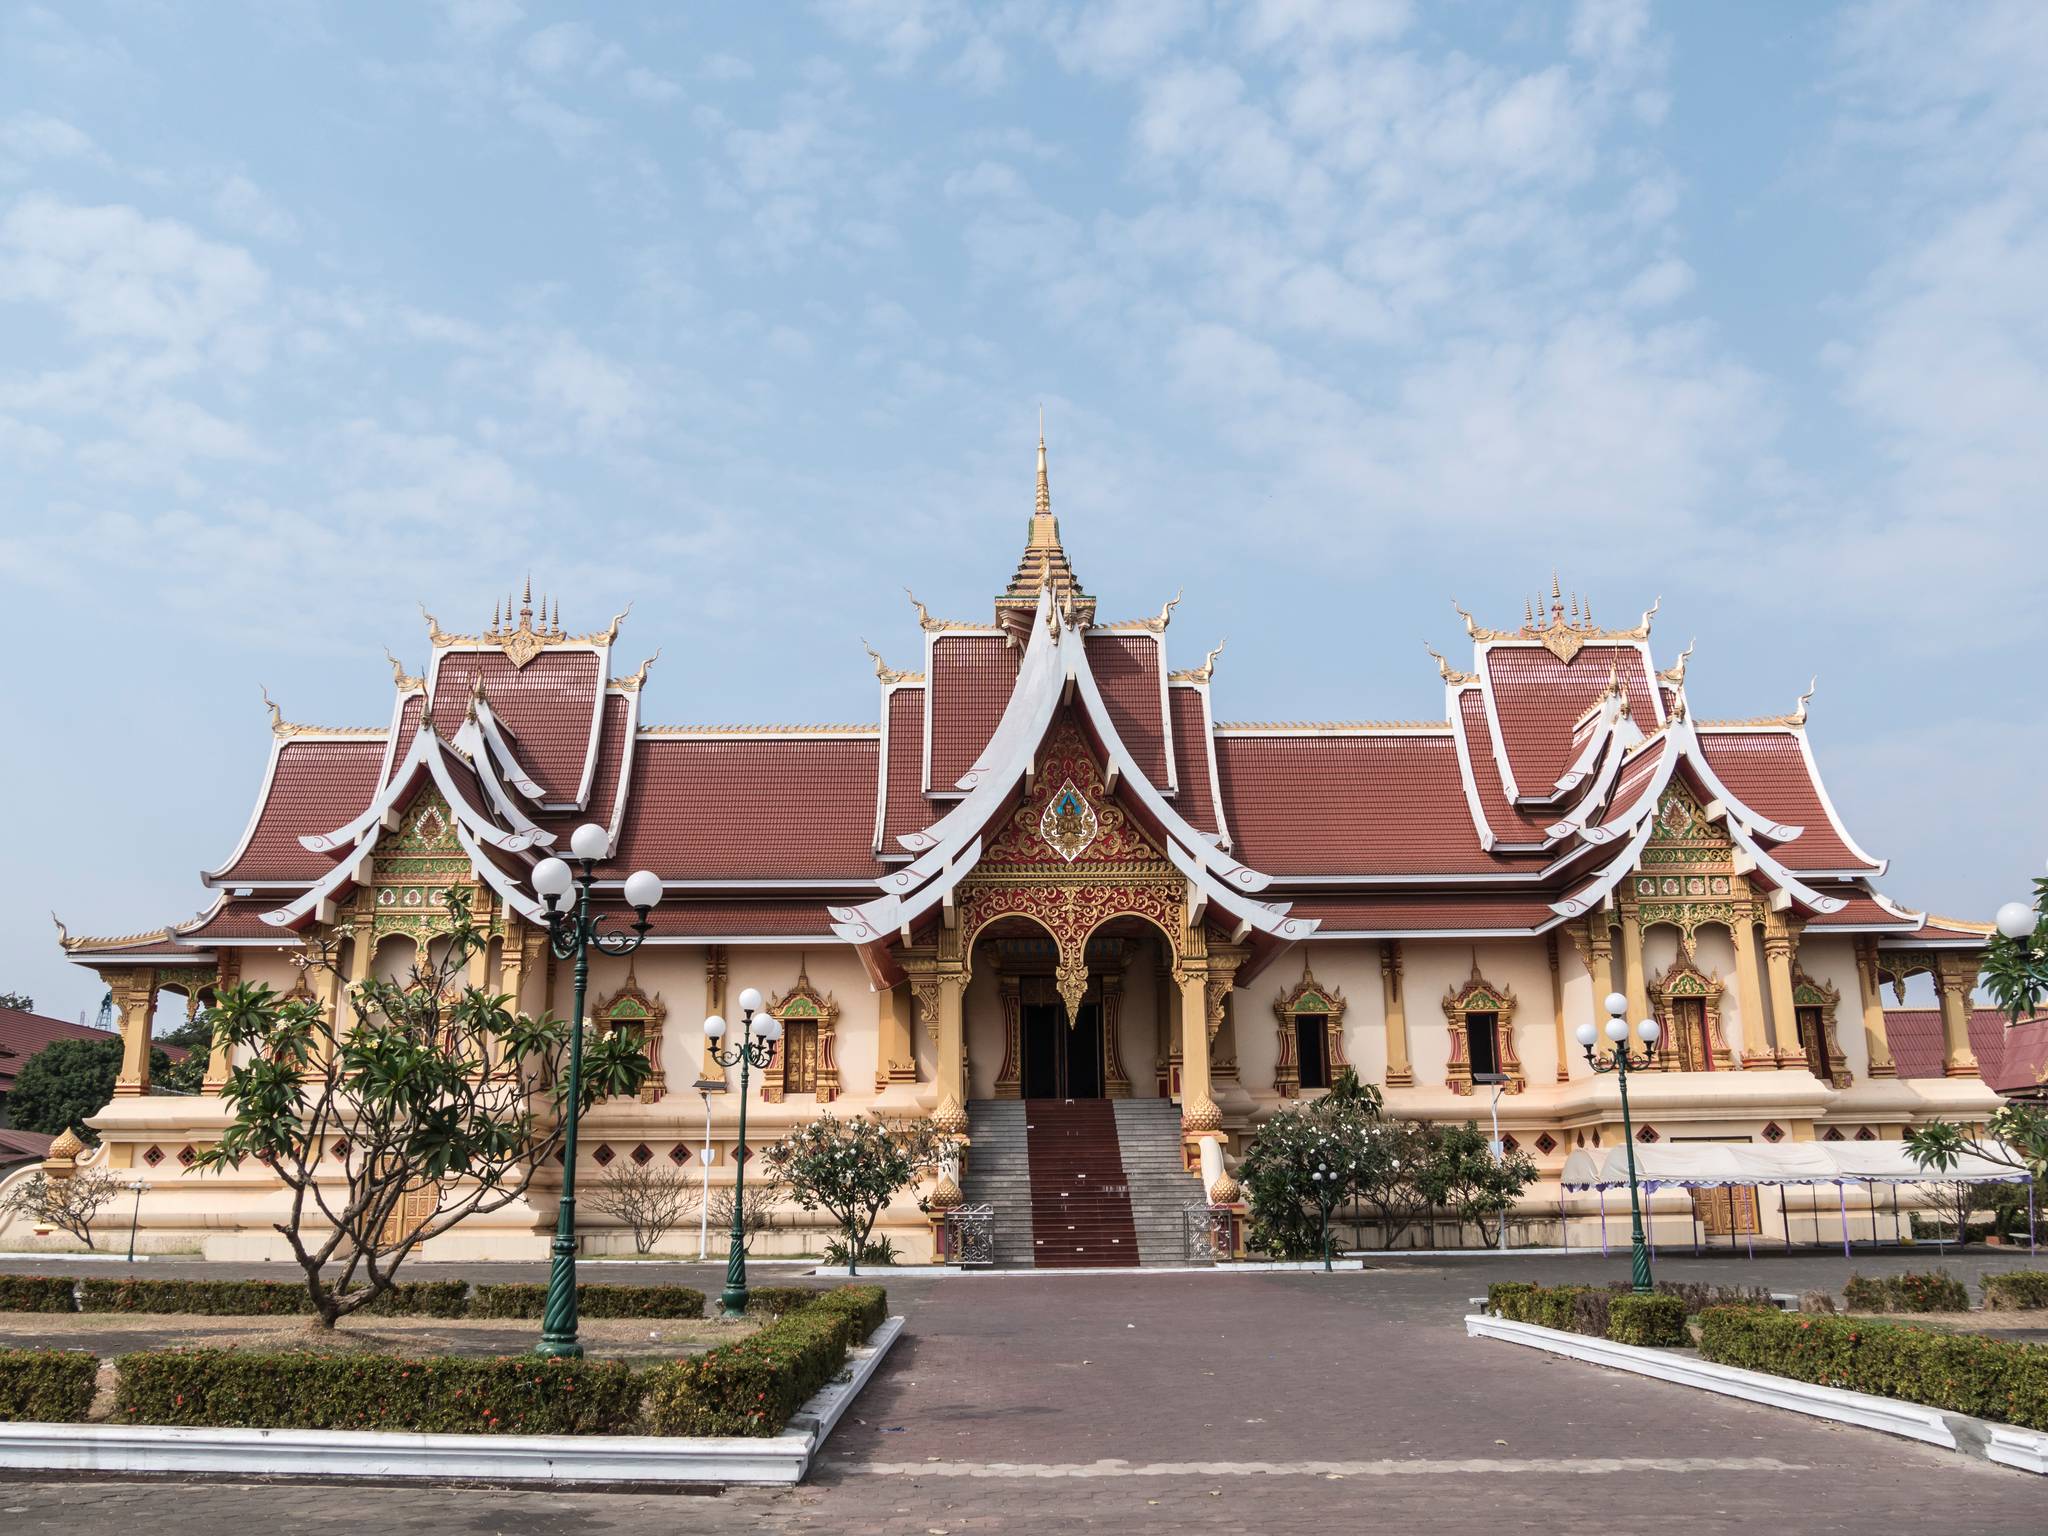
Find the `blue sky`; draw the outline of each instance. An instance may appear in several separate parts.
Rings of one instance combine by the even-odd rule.
[[[1107,617],[1149,611],[1184,586],[1171,637],[1186,663],[1227,634],[1217,705],[1226,718],[1419,716],[1441,710],[1423,642],[1461,639],[1451,599],[1506,625],[1554,567],[1617,621],[1661,597],[1664,654],[1697,637],[1691,695],[1703,715],[1779,712],[1818,674],[1813,731],[1838,801],[1904,901],[1977,916],[2021,890],[2048,847],[2039,667],[2048,450],[2048,8],[2035,4],[1586,4],[835,0],[813,6],[82,2],[0,7],[0,587],[16,638],[0,783],[18,809],[0,893],[0,980],[68,1016],[98,991],[56,958],[47,911],[99,933],[182,919],[242,826],[267,746],[259,683],[297,720],[369,724],[388,712],[387,645],[418,666],[423,599],[448,626],[475,627],[529,568],[578,629],[634,600],[623,662],[662,646],[648,708],[667,721],[871,719],[875,697],[859,637],[914,665],[909,585],[938,612],[980,618],[1022,541],[1041,403],[1067,546]]]

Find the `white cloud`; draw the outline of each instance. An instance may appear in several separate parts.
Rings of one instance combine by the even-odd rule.
[[[1692,290],[1695,280],[1694,269],[1679,257],[1664,257],[1652,263],[1636,275],[1621,292],[1621,303],[1627,309],[1651,309],[1667,307]]]
[[[676,82],[652,70],[636,65],[627,69],[624,77],[629,91],[638,100],[653,103],[666,103],[678,99],[683,91]]]
[[[277,242],[295,241],[299,231],[297,220],[246,177],[235,173],[222,182],[213,199],[214,212],[228,228],[256,239]]]
[[[705,57],[699,72],[706,78],[714,81],[727,82],[742,81],[752,79],[755,73],[753,66],[745,59],[729,53],[715,51]]]
[[[579,22],[561,22],[542,28],[531,34],[521,48],[521,58],[528,68],[543,75],[556,75],[587,62],[596,54],[599,44],[591,30]]]
[[[517,0],[444,0],[443,13],[447,26],[461,40],[471,43],[489,42],[518,24],[524,13]]]

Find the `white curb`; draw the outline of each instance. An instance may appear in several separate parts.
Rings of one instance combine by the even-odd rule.
[[[774,1437],[558,1436],[476,1435],[167,1426],[0,1423],[0,1470],[201,1474],[508,1483],[694,1485],[799,1483],[846,1409],[870,1379],[904,1328],[904,1317],[894,1315],[849,1355],[849,1371],[805,1402],[782,1433]]]
[[[1877,1430],[1949,1449],[1983,1455],[2001,1464],[2048,1476],[2048,1434],[1894,1399],[1821,1386],[1785,1377],[1716,1364],[1673,1351],[1629,1345],[1474,1313],[1465,1318],[1468,1336],[1493,1338],[1530,1346],[1563,1356],[1837,1422]]]

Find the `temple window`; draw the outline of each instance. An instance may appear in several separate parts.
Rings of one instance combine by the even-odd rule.
[[[1472,1093],[1474,1075],[1506,1077],[1506,1092],[1520,1093],[1527,1083],[1514,1041],[1511,1021],[1518,1002],[1509,988],[1491,983],[1481,974],[1475,957],[1470,976],[1462,986],[1448,987],[1442,1005],[1451,1043],[1445,1085],[1462,1096]]]
[[[1299,1087],[1305,1089],[1326,1089],[1331,1085],[1328,1058],[1328,1015],[1300,1012],[1294,1019],[1297,1051]]]
[[[1802,1065],[1816,1078],[1840,1088],[1850,1087],[1852,1078],[1837,1037],[1836,1012],[1839,1002],[1838,989],[1809,975],[1795,963],[1792,979],[1796,1052],[1781,1050],[1780,1065]]]
[[[1466,1014],[1465,1025],[1469,1047],[1471,1073],[1476,1077],[1499,1075],[1498,1030],[1499,1018],[1497,1013],[1480,1011]]]
[[[800,960],[798,980],[786,993],[770,999],[766,1010],[782,1024],[784,1034],[764,1075],[763,1092],[765,1100],[776,1103],[790,1094],[812,1094],[820,1105],[831,1102],[838,1094],[839,1076],[836,1058],[836,1023],[839,1009],[830,996],[817,990],[807,976],[804,962]]]
[[[1343,1044],[1342,1022],[1347,1003],[1339,991],[1316,982],[1305,958],[1300,981],[1273,1003],[1279,1046],[1274,1085],[1282,1097],[1294,1097],[1304,1090],[1327,1090],[1347,1065]]]
[[[1689,934],[1684,936],[1671,966],[1649,985],[1649,1000],[1662,1032],[1653,1055],[1658,1067],[1667,1071],[1703,1072],[1734,1069],[1734,1060],[1724,1038],[1722,1016],[1725,982],[1699,967]]]
[[[658,1102],[665,1093],[662,1040],[666,1009],[660,998],[642,991],[630,969],[625,984],[616,992],[597,1001],[590,1012],[600,1032],[628,1031],[636,1033],[653,1069],[638,1095],[642,1102]]]

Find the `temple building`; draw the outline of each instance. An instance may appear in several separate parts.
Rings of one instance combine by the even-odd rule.
[[[229,1176],[186,1167],[225,1124],[218,1057],[199,1097],[151,1094],[147,1035],[160,992],[200,1001],[239,978],[339,1007],[349,982],[400,974],[447,923],[444,893],[461,886],[493,937],[471,977],[530,1012],[569,1010],[568,968],[552,961],[530,872],[583,821],[611,834],[597,892],[623,917],[623,876],[649,867],[666,888],[648,943],[631,959],[594,958],[591,1024],[641,1032],[657,1072],[636,1100],[602,1102],[582,1124],[585,1188],[618,1158],[731,1180],[738,1078],[706,1059],[701,1021],[757,986],[786,1031],[748,1115],[754,1145],[819,1112],[930,1117],[967,1147],[888,1213],[882,1228],[907,1258],[932,1252],[936,1213],[967,1200],[994,1206],[1001,1255],[1045,1265],[1178,1260],[1184,1206],[1239,1202],[1233,1166],[1262,1119],[1354,1070],[1396,1115],[1485,1122],[1496,1085],[1503,1136],[1544,1171],[1520,1213],[1533,1241],[1586,1240],[1594,1207],[1556,1186],[1565,1157],[1622,1136],[1616,1084],[1591,1072],[1573,1037],[1612,991],[1662,1026],[1654,1068],[1631,1085],[1641,1141],[1890,1140],[1927,1118],[1983,1119],[2001,1019],[1970,1004],[1988,926],[1921,913],[1881,890],[1885,867],[1841,821],[1820,774],[1806,711],[1704,721],[1687,704],[1687,652],[1657,654],[1650,612],[1614,627],[1556,582],[1505,629],[1462,615],[1470,656],[1440,657],[1441,719],[1233,722],[1215,716],[1256,710],[1257,679],[1232,679],[1216,651],[1169,658],[1173,602],[1137,618],[1100,618],[1053,517],[1042,439],[1034,509],[1016,571],[981,616],[953,621],[916,606],[918,653],[898,668],[877,657],[874,722],[810,727],[652,724],[642,707],[663,673],[619,654],[625,616],[578,634],[529,592],[474,634],[427,622],[428,656],[416,674],[395,661],[388,721],[360,729],[294,724],[272,705],[269,750],[248,822],[202,882],[214,896],[196,919],[121,939],[58,934],[68,956],[110,986],[126,1038],[125,1064],[88,1159],[147,1178],[141,1224],[225,1258],[278,1254],[276,1188],[257,1165]],[[528,1200],[437,1238],[427,1256],[539,1257],[555,1217],[539,1186]],[[1778,1229],[1776,1202],[1666,1190],[1655,1207],[1662,1240]],[[755,1251],[820,1251],[823,1236],[792,1206]],[[586,1201],[586,1252],[620,1242]],[[1937,1006],[1903,1008],[1907,979],[1925,975]]]

